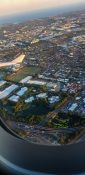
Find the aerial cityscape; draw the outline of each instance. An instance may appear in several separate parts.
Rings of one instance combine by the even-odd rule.
[[[0,26],[0,108],[1,116],[9,128],[13,130],[16,134],[28,141],[39,144],[52,145],[58,145],[71,144],[81,142],[85,139],[85,10],[81,10],[79,11],[66,13],[62,15],[51,16],[43,18],[34,19],[26,21],[19,23],[12,24],[12,23]]]

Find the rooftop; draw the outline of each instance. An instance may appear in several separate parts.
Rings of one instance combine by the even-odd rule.
[[[0,93],[0,99],[1,99],[5,98],[9,95],[15,90],[18,88],[18,85],[12,84],[12,85],[8,87]]]
[[[19,96],[23,96],[28,89],[27,87],[23,87],[22,89],[21,87],[21,90],[17,92],[18,97]]]
[[[10,101],[14,102],[18,102],[19,98],[19,96],[15,95],[14,95],[10,97],[9,100]]]
[[[32,103],[30,102],[34,101],[34,97],[33,96],[29,97],[29,98],[25,100],[25,103]]]

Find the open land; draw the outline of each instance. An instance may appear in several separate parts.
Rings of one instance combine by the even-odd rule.
[[[24,67],[23,67],[17,71],[17,72],[7,76],[6,79],[10,81],[18,82],[23,79],[27,76],[30,75],[28,76],[33,76],[39,73],[40,72],[40,68],[38,66],[37,68],[33,66],[27,66],[29,67],[26,66]]]

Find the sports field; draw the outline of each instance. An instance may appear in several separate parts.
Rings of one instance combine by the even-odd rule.
[[[39,67],[31,66],[28,66],[24,67],[17,71],[17,72],[7,76],[6,79],[10,81],[19,82],[24,78],[27,76],[31,76],[29,75],[33,76],[39,73],[40,73],[40,68]]]

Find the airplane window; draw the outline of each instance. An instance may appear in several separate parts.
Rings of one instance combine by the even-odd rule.
[[[9,6],[6,10],[6,14],[4,14],[4,8],[3,10],[0,19],[0,79],[0,100],[1,114],[3,119],[10,128],[15,132],[25,139],[29,141],[44,144],[60,145],[65,144],[69,144],[77,142],[84,140],[85,130],[85,74],[85,35],[84,28],[85,12],[82,3],[69,5],[62,2],[62,6],[58,6],[58,2],[53,1],[49,1],[49,4],[40,3],[40,8],[37,10],[38,6],[32,6],[31,8],[33,2],[26,2],[24,5],[25,7],[26,3],[31,7],[30,11],[29,10],[23,13],[23,9],[19,6],[19,15],[16,11],[15,8],[17,4],[14,4],[14,12],[16,12],[12,14],[12,10],[10,7],[11,1],[5,2]],[[18,5],[19,3],[22,1],[18,1]],[[2,3],[1,3],[3,8],[3,1]],[[51,3],[53,5],[50,7]]]
[[[36,0],[29,1],[25,0],[24,1],[20,0],[3,0],[0,4],[0,114],[1,120],[8,129],[15,135],[28,142],[40,145],[51,146],[62,146],[81,143],[85,140],[85,1],[83,0],[67,0],[61,1],[55,0],[42,0],[44,1]]]

